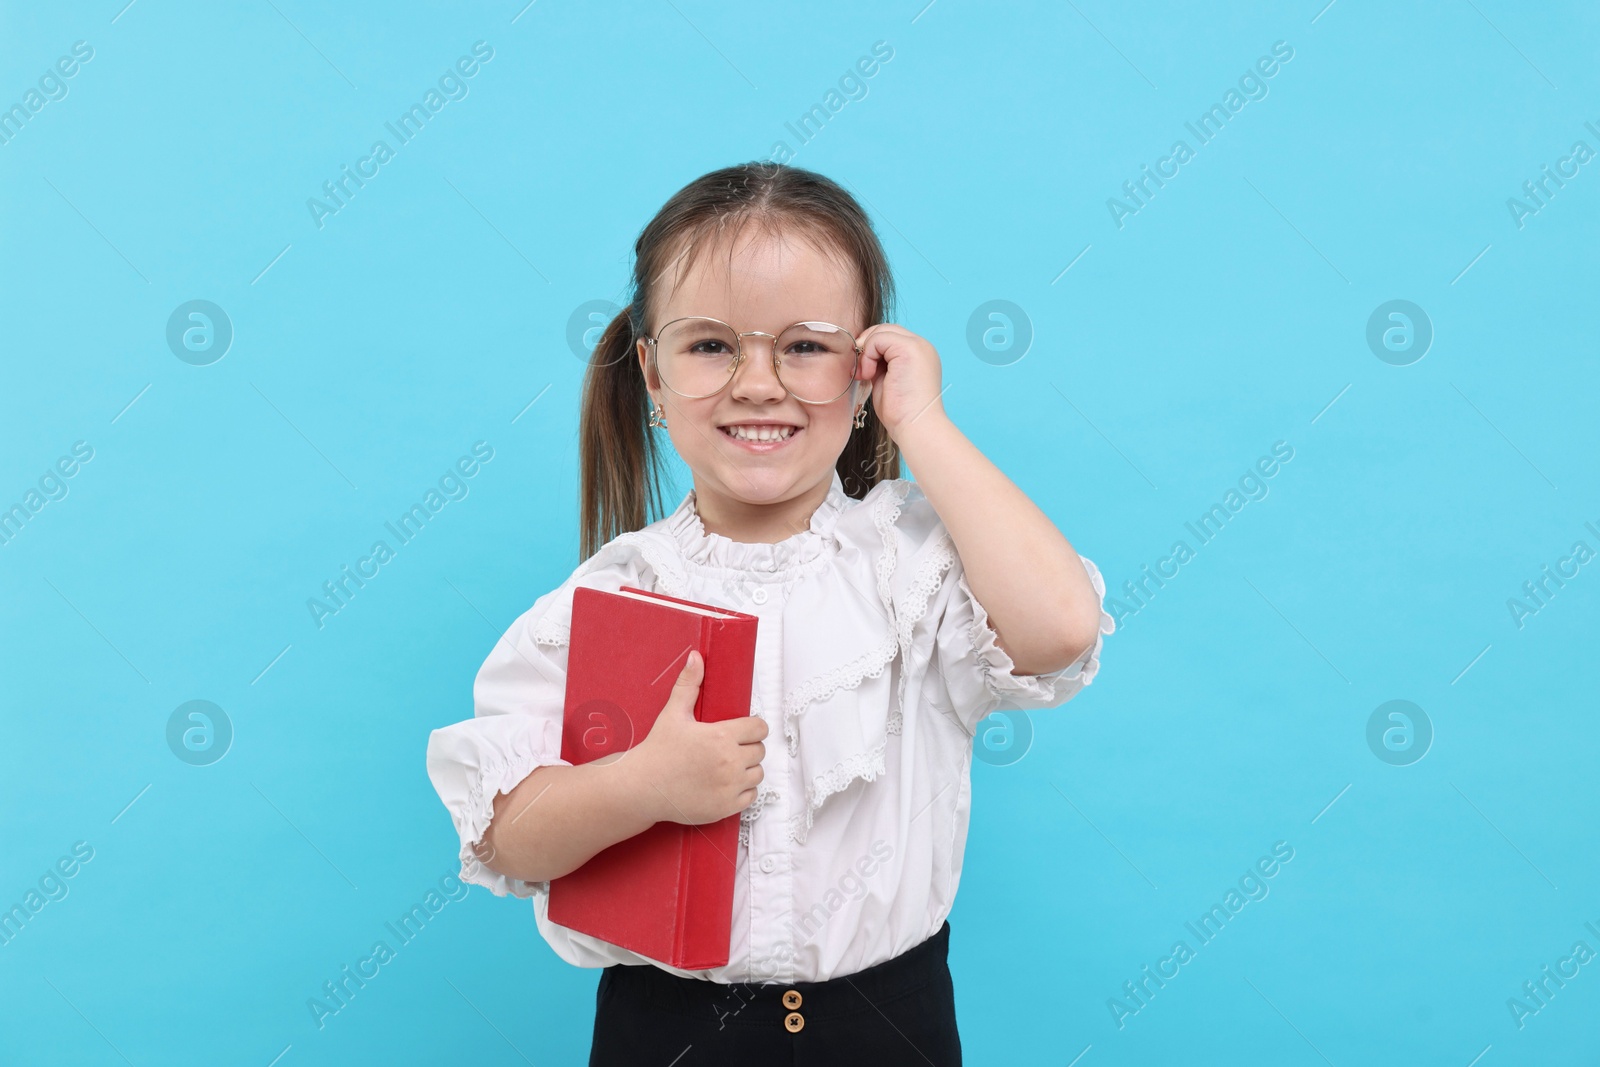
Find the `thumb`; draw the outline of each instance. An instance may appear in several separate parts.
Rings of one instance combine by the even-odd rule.
[[[666,705],[667,710],[676,710],[679,714],[691,715],[699,694],[700,686],[703,679],[703,660],[698,652],[691,649],[688,654],[686,663],[678,675]]]

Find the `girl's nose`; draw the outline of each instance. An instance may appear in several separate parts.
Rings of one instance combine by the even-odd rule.
[[[773,353],[774,339],[763,337],[742,337],[743,357],[730,388],[736,398],[760,402],[782,399],[786,394],[786,390],[777,377]]]

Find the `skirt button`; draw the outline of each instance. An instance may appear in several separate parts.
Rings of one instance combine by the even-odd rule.
[[[785,1007],[793,1010],[801,1006],[802,1000],[802,996],[797,990],[791,989],[783,994],[782,1001]]]
[[[804,1025],[804,1018],[799,1012],[791,1012],[784,1018],[784,1024],[787,1030],[792,1033],[800,1032]]]

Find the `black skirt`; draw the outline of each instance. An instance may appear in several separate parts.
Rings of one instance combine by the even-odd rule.
[[[949,922],[932,937],[901,955],[862,971],[824,981],[783,984],[726,984],[679,977],[651,965],[614,965],[604,968],[600,981],[589,1067],[702,1067],[782,1065],[786,1067],[893,1067],[900,1064],[960,1067],[961,1053],[948,956]]]

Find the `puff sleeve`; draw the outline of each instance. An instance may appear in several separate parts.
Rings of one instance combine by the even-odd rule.
[[[1104,637],[1115,631],[1115,620],[1104,608],[1105,585],[1098,568],[1089,558],[1079,555],[1100,602],[1098,630],[1094,644],[1072,663],[1052,673],[1033,675],[1017,674],[1013,661],[1001,646],[987,612],[969,587],[954,543],[919,489],[912,487],[895,522],[900,554],[897,606],[901,633],[910,637],[902,651],[911,670],[923,669],[922,691],[930,701],[953,715],[971,735],[981,720],[995,710],[1047,708],[1064,703],[1092,682],[1098,670]]]
[[[426,760],[428,776],[449,812],[460,838],[461,880],[486,887],[497,896],[531,897],[538,885],[503,875],[483,865],[474,851],[492,820],[496,796],[510,791],[540,765],[571,765],[560,758],[567,651],[565,644],[541,644],[533,636],[561,589],[544,597],[517,619],[497,642],[476,675],[473,690],[475,717],[430,732]]]
[[[1079,556],[1100,600],[1099,625],[1094,644],[1075,661],[1054,672],[1036,675],[1015,674],[1013,661],[999,644],[986,612],[968,586],[964,574],[958,575],[936,636],[935,663],[948,684],[953,708],[969,732],[975,732],[979,721],[995,710],[1045,708],[1061,705],[1091,683],[1097,673],[1104,637],[1115,630],[1113,617],[1104,610],[1104,582],[1096,565],[1088,557]]]

